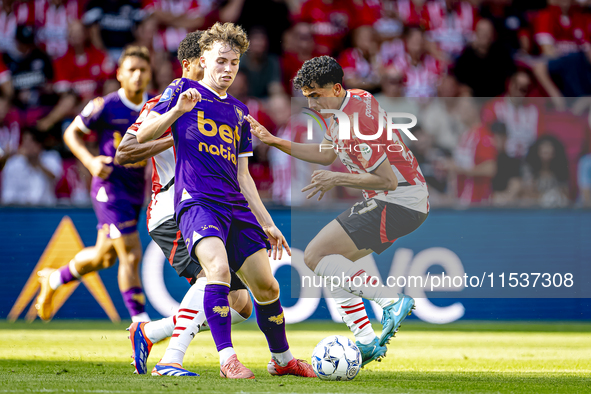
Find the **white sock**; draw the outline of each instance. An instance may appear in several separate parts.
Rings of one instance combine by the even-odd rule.
[[[150,322],[144,326],[144,330],[147,337],[152,343],[156,343],[162,340],[171,336],[173,332],[175,325],[174,320],[175,320],[174,316],[170,316],[170,317]]]
[[[372,300],[383,308],[397,300],[397,298],[388,297],[388,288],[381,284],[379,278],[368,275],[362,268],[358,267],[350,260],[341,255],[330,255],[322,258],[318,264],[314,272],[320,276],[331,278],[336,285],[354,296]],[[345,283],[342,282],[345,277]]]
[[[233,348],[234,347],[229,347],[225,348],[220,351],[219,352],[220,361],[220,365],[224,365],[229,358],[233,355],[236,354]]]
[[[196,282],[188,291],[182,301],[176,316],[176,323],[169,344],[165,353],[160,362],[161,363],[177,363],[182,365],[185,353],[190,343],[194,337],[199,331],[202,324],[205,320],[205,315],[203,309],[204,288],[207,282],[207,278],[199,278]]]
[[[61,277],[60,271],[59,270],[55,270],[49,277],[49,285],[52,290],[57,290],[63,283]]]
[[[288,350],[282,353],[271,353],[272,357],[280,366],[284,367],[294,358],[290,350],[288,348]]]
[[[133,323],[134,322],[147,322],[152,321],[147,313],[148,312],[143,312],[141,313],[140,313],[131,317]]]

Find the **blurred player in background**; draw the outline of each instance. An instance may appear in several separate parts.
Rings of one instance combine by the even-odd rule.
[[[116,77],[121,84],[121,89],[104,97],[95,98],[82,111],[65,131],[64,140],[73,153],[85,166],[93,176],[91,195],[94,209],[98,219],[98,234],[95,246],[85,248],[75,256],[69,264],[58,269],[45,269],[39,272],[41,288],[36,305],[39,316],[44,320],[50,320],[53,314],[52,300],[55,290],[64,284],[79,279],[85,274],[113,266],[119,256],[118,284],[125,304],[133,321],[148,321],[149,317],[144,309],[145,299],[142,289],[139,272],[142,250],[136,224],[144,200],[145,180],[145,162],[124,166],[112,163],[117,147],[126,131],[138,117],[141,109],[148,99],[146,91],[151,75],[149,51],[143,47],[131,46],[126,48],[120,58]],[[100,155],[94,156],[85,146],[82,135],[97,131],[100,145]]]
[[[177,156],[175,175],[175,208],[177,222],[192,257],[201,263],[208,279],[204,297],[204,309],[220,358],[220,375],[227,378],[252,379],[255,375],[239,361],[232,345],[228,295],[230,288],[230,267],[246,283],[254,296],[257,321],[267,340],[272,357],[267,369],[273,375],[292,375],[316,377],[310,365],[294,358],[289,349],[285,333],[285,320],[279,298],[279,286],[272,273],[267,252],[269,240],[273,243],[273,254],[290,248],[262,203],[248,169],[248,157],[252,155],[252,141],[248,124],[244,118],[249,112],[245,105],[226,93],[238,70],[241,56],[248,50],[249,42],[243,30],[231,23],[216,24],[201,36],[200,45],[202,50],[201,63],[205,71],[203,80],[198,82],[183,78],[170,85],[138,131],[137,138],[140,143],[159,138],[171,125]]]
[[[136,134],[138,129],[151,110],[159,101],[162,95],[158,95],[147,102],[144,106],[137,121],[129,128],[117,150],[115,162],[122,165],[139,162],[151,158],[153,166],[152,187],[152,196],[147,215],[149,235],[159,245],[167,259],[180,276],[188,279],[192,286],[183,299],[179,309],[174,316],[151,322],[134,322],[129,328],[132,345],[135,370],[137,374],[145,374],[147,370],[146,363],[153,344],[167,338],[172,337],[164,355],[152,371],[152,375],[183,376],[198,376],[182,367],[184,356],[189,344],[196,334],[207,327],[203,310],[204,291],[207,280],[200,264],[190,258],[189,254],[174,218],[174,173],[176,158],[170,127],[159,139],[142,144],[137,141]],[[178,58],[183,68],[182,77],[196,81],[203,79],[203,69],[199,63],[201,54],[199,42],[202,32],[191,32],[183,39],[178,48]],[[232,325],[247,320],[252,311],[252,302],[245,286],[232,270],[231,286],[229,297]]]
[[[314,171],[311,183],[301,191],[312,191],[307,198],[319,193],[318,201],[335,185],[363,190],[364,201],[355,204],[322,229],[306,248],[304,258],[306,265],[318,275],[328,278],[350,278],[349,281],[337,282],[338,288],[331,292],[338,305],[341,316],[355,336],[365,364],[385,356],[387,343],[414,306],[414,299],[399,293],[399,298],[391,298],[386,287],[380,286],[378,278],[370,276],[354,262],[374,252],[381,254],[397,239],[417,229],[426,219],[429,210],[427,186],[414,155],[405,145],[398,131],[393,132],[392,140],[387,140],[387,132],[373,140],[360,140],[353,131],[355,122],[351,122],[351,139],[340,140],[338,119],[332,118],[322,145],[297,143],[274,136],[250,116],[246,116],[253,132],[261,141],[301,160],[329,166],[338,156],[351,174],[322,170]],[[385,115],[374,97],[368,92],[358,89],[345,90],[342,85],[343,70],[334,58],[323,56],[306,61],[294,79],[294,86],[302,91],[313,110],[340,109],[350,119],[358,116],[359,129],[362,134],[372,136],[385,124]],[[374,301],[383,308],[383,329],[380,339],[375,335],[360,297]],[[362,277],[361,286],[355,285],[354,277]]]

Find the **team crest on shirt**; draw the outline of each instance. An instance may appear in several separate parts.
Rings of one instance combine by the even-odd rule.
[[[238,121],[241,126],[244,120],[244,113],[242,109],[237,106],[233,106],[235,107],[235,112],[238,118]]]

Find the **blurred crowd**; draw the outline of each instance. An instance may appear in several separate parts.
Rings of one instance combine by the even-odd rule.
[[[301,134],[290,120],[290,98],[301,96],[290,82],[305,60],[321,55],[335,56],[345,71],[345,87],[372,91],[386,112],[410,112],[418,117],[418,125],[411,130],[418,140],[408,142],[429,184],[432,206],[475,206],[542,207],[591,206],[591,0],[142,0],[0,0],[0,204],[51,205],[89,205],[90,174],[63,144],[62,133],[90,99],[119,89],[115,75],[117,60],[124,46],[137,43],[151,49],[153,75],[149,94],[158,95],[182,71],[174,53],[187,32],[209,27],[217,21],[238,23],[247,30],[252,45],[241,61],[240,71],[229,92],[247,105],[251,114],[273,133],[296,140]],[[309,169],[256,142],[250,169],[264,200],[280,205],[303,204],[302,198],[292,199],[291,185],[307,182],[299,175]],[[360,193],[339,188],[332,193],[337,199],[360,199]],[[88,146],[96,146],[96,134],[87,136]],[[344,170],[337,162],[332,169]]]

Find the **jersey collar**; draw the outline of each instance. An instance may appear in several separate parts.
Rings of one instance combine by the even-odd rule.
[[[120,88],[117,92],[123,104],[130,109],[139,112],[147,101],[148,99],[147,93],[145,92],[142,99],[142,103],[137,105],[132,102],[127,98],[123,89],[124,88]]]
[[[350,91],[347,91],[346,95],[339,109],[339,110],[343,111],[346,106],[348,103],[350,99],[351,95]]]
[[[222,99],[226,99],[228,95],[227,96],[227,92],[225,95],[221,96],[218,93],[205,83],[201,81],[198,81],[199,85],[200,84],[207,89],[213,93],[219,98]]]

